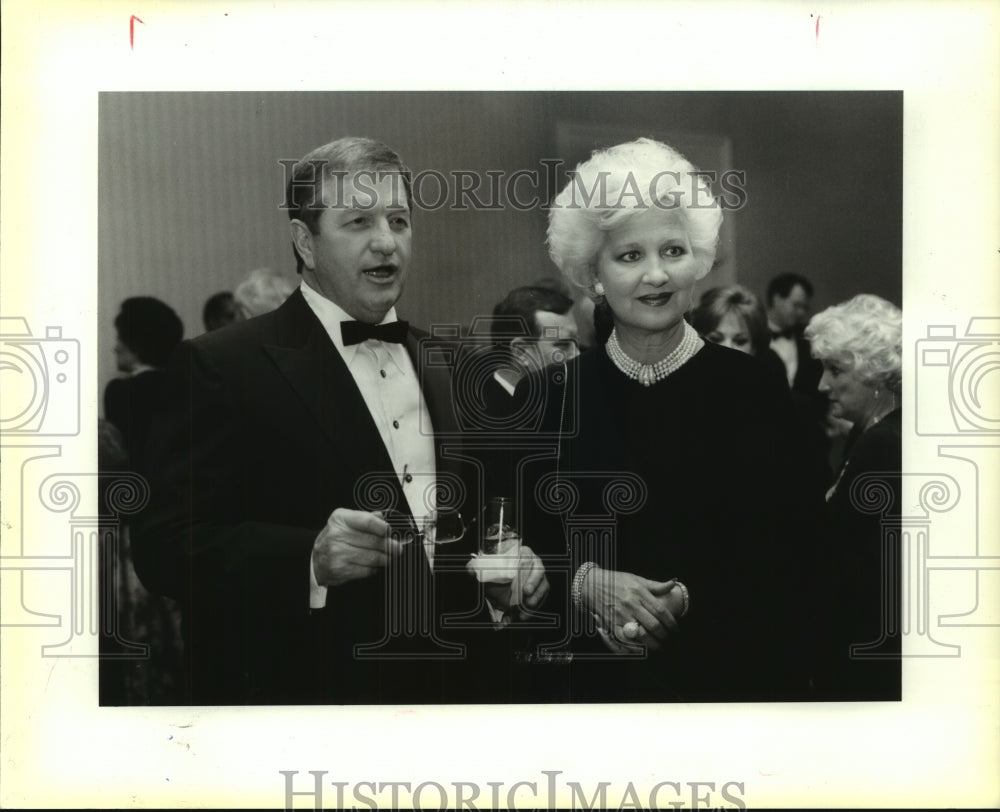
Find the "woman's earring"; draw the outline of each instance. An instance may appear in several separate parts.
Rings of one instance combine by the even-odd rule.
[[[605,290],[603,284],[598,281],[594,284],[593,288],[594,292],[597,296],[605,296]]]

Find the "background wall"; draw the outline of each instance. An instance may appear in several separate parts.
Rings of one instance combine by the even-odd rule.
[[[791,269],[805,274],[816,284],[815,310],[865,291],[902,303],[902,94],[867,92],[779,93],[359,92],[101,93],[99,101],[99,391],[114,374],[112,321],[121,300],[132,295],[156,295],[178,310],[188,337],[202,333],[201,306],[209,294],[232,287],[252,268],[267,266],[295,276],[283,200],[285,177],[280,159],[297,159],[316,146],[343,135],[371,135],[393,146],[413,170],[503,172],[505,178],[522,169],[539,170],[542,201],[556,191],[545,187],[542,160],[556,158],[558,122],[594,123],[640,135],[675,131],[729,138],[733,168],[746,172],[747,206],[726,216],[733,219],[735,280],[762,294],[771,276]],[[418,212],[414,222],[414,262],[399,312],[416,324],[468,323],[475,314],[488,312],[509,289],[555,271],[544,250],[545,211],[506,206],[492,211],[438,209]],[[433,181],[422,188],[426,199],[436,196]],[[532,184],[518,186],[527,198]]]

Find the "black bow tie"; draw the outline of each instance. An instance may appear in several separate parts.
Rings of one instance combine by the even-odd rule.
[[[408,322],[400,320],[389,323],[376,325],[355,321],[345,321],[340,323],[343,342],[345,346],[355,345],[363,342],[368,339],[376,339],[384,342],[403,343],[408,331]]]
[[[780,331],[771,330],[771,338],[774,339],[782,338],[795,339],[795,328],[787,328]]]

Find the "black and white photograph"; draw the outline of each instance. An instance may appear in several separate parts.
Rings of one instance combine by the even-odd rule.
[[[902,94],[897,92],[537,92],[107,93],[99,99],[99,319],[114,347],[99,357],[107,433],[149,487],[148,504],[121,526],[116,626],[130,643],[150,644],[150,658],[102,660],[102,704],[202,704],[899,700],[899,552],[888,548],[881,517],[853,504],[853,482],[887,488],[899,514],[902,249]],[[408,561],[394,542],[413,533],[425,554]],[[392,324],[399,334],[347,333]],[[852,582],[852,601],[841,603],[844,576]]]
[[[431,14],[393,3],[285,11],[238,5],[109,7],[89,17],[46,9],[44,30],[16,3],[4,11],[38,53],[4,35],[3,444],[2,636],[6,806],[519,808],[984,805],[998,800],[994,763],[999,589],[994,509],[1000,412],[996,215],[996,82],[988,70],[1000,19],[985,3],[896,17],[849,3],[827,10],[777,4],[765,13],[630,4],[582,13],[567,4],[532,4],[534,24],[507,3]],[[64,199],[38,206],[41,190]]]

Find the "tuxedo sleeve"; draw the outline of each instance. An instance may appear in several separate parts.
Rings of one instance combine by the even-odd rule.
[[[138,576],[151,591],[174,597],[203,617],[204,613],[238,611],[245,616],[265,615],[270,623],[284,615],[308,615],[308,577],[312,544],[320,529],[247,519],[253,515],[251,477],[266,460],[257,459],[255,437],[243,419],[244,411],[226,378],[197,345],[186,341],[174,357],[146,449],[146,470],[150,472],[151,500],[134,529],[133,546],[134,563]]]

